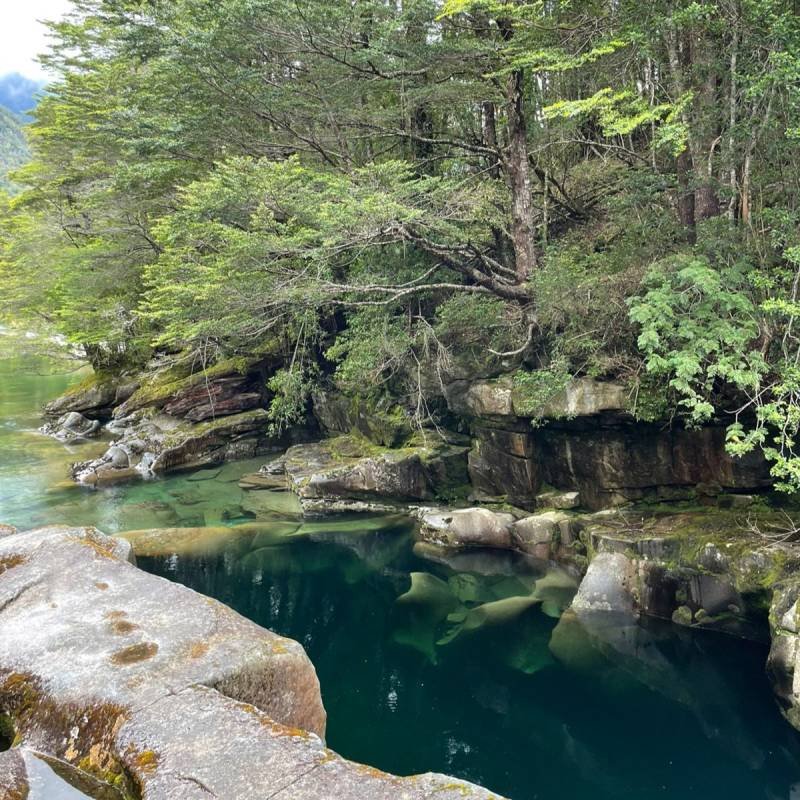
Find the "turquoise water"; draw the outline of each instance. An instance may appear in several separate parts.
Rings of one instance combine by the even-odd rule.
[[[233,527],[233,534],[186,557],[173,554],[139,559],[142,567],[218,598],[259,623],[303,642],[317,668],[329,717],[328,743],[342,755],[405,775],[432,769],[481,783],[514,800],[684,800],[796,800],[800,795],[800,738],[780,717],[763,672],[765,648],[712,634],[700,635],[665,624],[633,625],[605,617],[587,627],[568,615],[558,618],[575,588],[568,575],[549,565],[518,556],[481,552],[446,557],[414,548],[409,525],[403,518],[339,519],[302,527],[290,498],[265,492],[243,492],[236,478],[257,464],[242,464],[97,492],[60,486],[70,462],[98,448],[97,443],[71,450],[36,433],[38,406],[66,385],[65,377],[43,377],[27,364],[0,362],[0,520],[24,527],[46,523],[93,524],[108,532],[167,527]]]

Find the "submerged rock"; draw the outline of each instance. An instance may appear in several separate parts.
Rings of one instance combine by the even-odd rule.
[[[721,750],[733,753],[753,770],[764,767],[770,756],[739,706],[731,701],[731,697],[751,689],[737,680],[735,671],[720,669],[719,661],[711,659],[701,638],[689,636],[685,630],[661,624],[643,624],[627,613],[571,608],[565,613],[552,633],[549,647],[558,661],[577,674],[575,678],[591,681],[596,692],[606,692],[615,698],[620,698],[620,686],[629,686],[633,680],[690,712],[708,739],[716,742]]]
[[[241,477],[238,483],[240,488],[251,490],[265,490],[287,489],[285,474],[282,474],[258,472],[245,475]]]
[[[54,757],[143,800],[209,797],[300,800],[333,797],[343,800],[427,800],[434,796],[443,800],[488,800],[497,796],[466,782],[431,774],[402,779],[348,762],[326,749],[321,739],[326,724],[316,675],[300,644],[257,627],[221,604],[185,588],[144,573],[128,562],[131,548],[92,529],[47,528],[0,539],[0,707],[12,719],[18,745]],[[1,756],[0,786],[19,787],[20,753]]]
[[[794,577],[800,568],[800,548],[791,543],[777,543],[764,538],[730,512],[711,510],[704,512],[636,517],[619,513],[593,515],[593,519],[585,520],[581,536],[592,559],[569,610],[554,633],[553,648],[568,651],[581,660],[580,648],[573,648],[571,636],[578,629],[570,623],[576,618],[607,635],[615,629],[614,637],[624,639],[623,628],[636,632],[637,618],[643,616],[670,620],[678,626],[712,630],[758,641],[772,640],[767,669],[784,712],[791,723],[800,730],[800,672],[797,668],[800,651],[800,623],[797,610],[800,599],[800,582]],[[786,525],[786,516],[762,512],[757,522],[766,529],[771,525]]]
[[[219,552],[232,542],[242,538],[256,536],[256,531],[248,527],[245,531],[240,527],[210,526],[208,527],[180,527],[147,529],[127,531],[119,534],[119,537],[130,543],[137,555],[145,557],[157,557],[174,555],[189,556],[207,555]]]

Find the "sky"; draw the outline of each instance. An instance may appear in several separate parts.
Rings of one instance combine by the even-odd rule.
[[[27,77],[39,80],[47,77],[41,68],[35,61],[36,55],[45,50],[47,45],[46,30],[39,20],[60,18],[71,6],[70,0],[0,0],[0,75],[12,72],[19,72]]]

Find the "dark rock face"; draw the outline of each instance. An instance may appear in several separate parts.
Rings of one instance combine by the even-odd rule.
[[[736,460],[725,452],[725,431],[722,427],[688,431],[678,428],[664,430],[658,426],[630,422],[607,427],[569,426],[558,423],[532,433],[544,482],[560,488],[578,489],[585,506],[595,509],[642,499],[678,499],[689,494],[699,483],[714,483],[724,490],[769,488],[771,481],[767,464],[755,454]]]
[[[514,387],[507,379],[470,383],[463,381],[448,387],[447,398],[450,410],[468,420],[474,441],[469,458],[470,478],[479,496],[503,497],[516,506],[533,508],[543,483],[564,491],[578,490],[583,507],[598,509],[642,499],[677,499],[689,496],[698,484],[715,485],[720,490],[760,490],[772,485],[767,464],[756,453],[736,460],[725,453],[725,430],[719,426],[693,430],[636,422],[627,409],[627,390],[617,384],[583,378],[573,381],[560,397],[554,398],[542,410],[542,421],[534,428],[529,417],[518,413]]]
[[[407,414],[398,406],[383,402],[369,403],[361,398],[351,397],[336,391],[318,391],[313,397],[314,414],[323,430],[330,435],[357,433],[378,445],[389,447],[397,447],[409,439],[414,433]]]
[[[263,401],[262,394],[256,388],[253,381],[246,377],[231,376],[213,380],[207,384],[201,383],[180,392],[162,407],[165,413],[177,417],[181,417],[193,422],[199,422],[217,417],[240,413],[260,406]]]
[[[5,800],[23,800],[25,785],[26,751],[30,750],[61,761],[142,800],[221,798],[304,800],[335,797],[341,800],[454,800],[499,798],[476,786],[436,774],[399,778],[348,762],[323,747],[325,716],[315,672],[300,645],[256,626],[223,605],[180,586],[139,571],[130,562],[130,546],[91,529],[51,528],[3,537],[0,544],[0,710],[13,720],[19,751],[0,755],[0,796]]]
[[[511,504],[531,509],[542,484],[542,469],[535,442],[529,424],[520,430],[483,427],[476,424],[473,428],[473,445],[469,455],[469,473],[472,484],[479,496],[492,497],[506,497]]]

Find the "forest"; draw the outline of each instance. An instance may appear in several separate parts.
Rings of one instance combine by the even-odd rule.
[[[347,394],[399,400],[421,426],[437,425],[443,380],[465,370],[478,377],[508,373],[533,412],[576,375],[619,380],[628,385],[637,418],[725,423],[729,453],[764,452],[780,489],[800,487],[800,331],[797,140],[800,136],[800,16],[788,0],[542,0],[416,0],[340,3],[276,0],[76,0],[71,17],[51,25],[54,44],[45,64],[57,75],[28,129],[33,160],[12,175],[21,191],[2,200],[0,238],[1,313],[16,325],[47,325],[84,350],[97,371],[136,371],[156,353],[181,353],[200,369],[229,358],[270,351],[283,365],[269,378],[271,424],[279,430],[301,418],[315,387],[332,384]]]
[[[589,800],[798,800],[800,792],[800,8],[795,0],[31,0],[0,10],[0,800]]]

